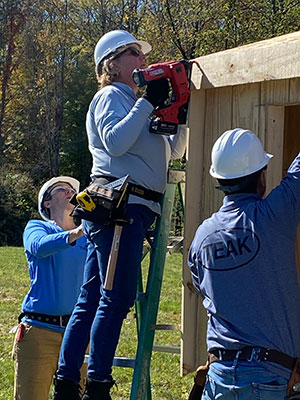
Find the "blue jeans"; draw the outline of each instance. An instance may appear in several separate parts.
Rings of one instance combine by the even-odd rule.
[[[111,379],[112,363],[119,338],[123,321],[129,310],[134,304],[136,296],[138,271],[141,262],[144,238],[147,230],[154,221],[155,215],[148,207],[141,205],[129,204],[127,208],[127,217],[132,219],[133,223],[124,226],[121,237],[117,265],[112,290],[104,290],[103,285],[114,231],[113,227],[100,225],[87,221],[83,221],[84,230],[89,242],[87,257],[84,274],[84,279],[79,298],[65,332],[60,354],[59,365],[57,376],[61,378],[80,382],[80,368],[82,364],[87,346],[90,340],[90,348],[88,370],[88,377],[93,380],[100,381]]]
[[[231,400],[284,400],[286,395],[287,387],[287,379],[283,378],[268,371],[255,361],[240,361],[236,360],[232,362],[215,362],[210,365],[205,387],[201,399],[206,400],[218,399]]]

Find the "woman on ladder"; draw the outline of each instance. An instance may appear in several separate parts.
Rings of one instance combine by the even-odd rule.
[[[80,400],[80,368],[83,362],[86,347],[90,339],[90,353],[88,367],[88,377],[83,400],[111,400],[110,390],[114,383],[111,373],[116,348],[118,343],[123,320],[135,302],[138,270],[141,262],[143,243],[146,231],[160,212],[159,200],[166,187],[168,163],[171,158],[182,158],[186,145],[185,130],[173,136],[166,136],[150,133],[150,116],[155,107],[162,105],[169,98],[169,85],[166,79],[155,80],[148,85],[144,97],[137,99],[138,88],[132,78],[133,70],[146,68],[146,54],[152,49],[149,43],[138,40],[125,30],[115,30],[104,35],[97,44],[94,53],[97,77],[100,87],[89,107],[86,123],[89,147],[93,160],[91,176],[93,182],[105,183],[128,174],[130,178],[130,183],[136,185],[144,195],[130,195],[126,215],[126,219],[132,219],[133,223],[124,226],[120,242],[119,253],[112,291],[103,287],[113,236],[113,227],[83,220],[84,231],[90,244],[85,269],[84,281],[79,299],[69,323],[64,337],[55,384],[54,400]]]

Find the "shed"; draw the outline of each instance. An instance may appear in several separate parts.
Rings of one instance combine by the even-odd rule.
[[[216,139],[226,130],[238,127],[250,129],[261,139],[266,150],[274,155],[267,172],[267,192],[279,182],[293,159],[300,149],[300,31],[289,34],[205,56],[195,59],[191,76],[192,86],[188,120],[189,140],[187,155],[185,206],[185,234],[183,280],[181,368],[182,375],[188,374],[205,362],[207,357],[206,338],[207,315],[202,305],[202,299],[195,291],[187,265],[187,253],[195,232],[201,222],[219,208],[222,202],[223,193],[215,189],[215,181],[209,174],[211,149]],[[300,235],[297,243],[298,267],[300,264]]]

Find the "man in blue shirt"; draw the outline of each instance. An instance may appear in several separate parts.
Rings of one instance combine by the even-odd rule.
[[[283,180],[267,197],[263,199],[266,187],[264,170],[272,156],[264,152],[261,142],[253,132],[239,128],[225,132],[216,142],[212,151],[212,162],[210,173],[220,184],[216,187],[225,193],[223,204],[219,210],[201,224],[196,233],[190,249],[188,262],[195,287],[204,298],[203,304],[208,314],[207,343],[210,365],[202,399],[249,399],[282,400],[286,397],[287,386],[296,358],[300,356],[300,302],[295,251],[295,242],[300,215],[300,154],[296,157]]]
[[[14,400],[48,400],[50,386],[57,367],[58,357],[64,331],[78,296],[83,277],[83,272],[87,249],[86,239],[83,235],[82,226],[76,227],[73,219],[70,215],[74,207],[69,201],[73,194],[79,190],[79,183],[75,178],[60,176],[51,179],[43,185],[39,193],[38,202],[39,212],[43,220],[30,220],[25,228],[23,237],[26,256],[28,261],[30,278],[30,288],[22,303],[22,311],[14,345],[13,356],[15,363],[15,383]]]

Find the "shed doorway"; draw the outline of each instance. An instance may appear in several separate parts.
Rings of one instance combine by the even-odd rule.
[[[300,150],[300,105],[293,106],[286,106],[284,114],[284,132],[283,155],[283,176],[285,175],[289,166],[292,161],[296,156]]]

